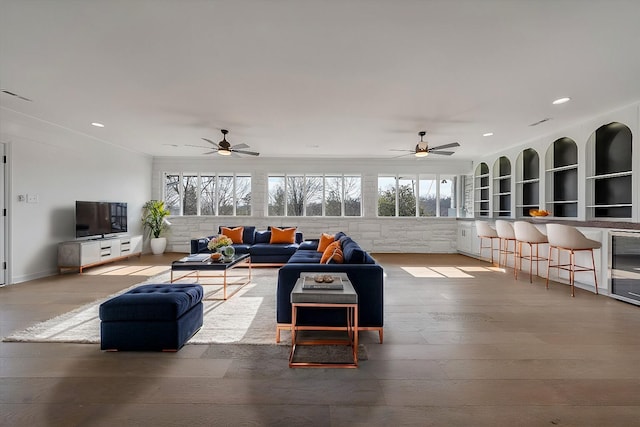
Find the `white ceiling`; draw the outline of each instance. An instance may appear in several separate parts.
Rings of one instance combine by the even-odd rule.
[[[0,95],[1,108],[13,110],[132,150],[159,156],[199,156],[204,150],[184,145],[204,143],[200,138],[221,139],[219,129],[227,127],[231,144],[245,143],[265,157],[392,157],[398,154],[388,149],[412,149],[424,129],[431,146],[458,141],[462,145],[450,159],[470,159],[552,133],[584,119],[640,100],[640,0],[418,0],[270,1],[254,0],[216,1],[194,0],[0,0],[0,86],[34,101],[29,102],[4,94]],[[556,107],[550,102],[566,95],[573,101]],[[527,126],[546,117],[552,120],[535,127]],[[89,123],[100,121],[107,126],[100,130]],[[493,137],[482,137],[484,132],[495,132]]]

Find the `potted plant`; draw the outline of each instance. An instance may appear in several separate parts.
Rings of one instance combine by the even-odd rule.
[[[167,221],[166,217],[170,215],[170,211],[164,207],[164,201],[155,200],[151,200],[146,202],[143,208],[142,222],[145,229],[149,233],[151,249],[153,254],[162,254],[166,248],[167,242],[165,237],[160,237],[160,235],[170,223]]]

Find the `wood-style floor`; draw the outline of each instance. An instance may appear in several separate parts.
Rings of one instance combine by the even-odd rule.
[[[0,426],[233,426],[238,425],[397,426],[640,426],[640,307],[577,289],[573,299],[567,285],[552,283],[548,291],[540,277],[531,285],[525,273],[516,281],[511,272],[492,271],[489,264],[459,255],[421,255],[379,254],[375,256],[385,268],[385,343],[380,346],[373,331],[361,334],[369,355],[357,370],[287,368],[287,356],[279,346],[187,345],[177,353],[101,352],[98,345],[72,344],[0,343]],[[143,280],[139,275],[92,274],[91,268],[84,275],[68,274],[0,288],[0,336],[68,311]],[[130,259],[125,265],[168,265],[178,254]]]

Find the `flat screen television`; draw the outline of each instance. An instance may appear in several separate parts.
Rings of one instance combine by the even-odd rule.
[[[76,201],[75,212],[75,216],[76,238],[100,236],[104,237],[105,235],[123,233],[127,232],[127,203],[121,202],[104,202],[82,201]]]

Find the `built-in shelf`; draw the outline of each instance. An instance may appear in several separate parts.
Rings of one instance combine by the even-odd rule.
[[[519,181],[516,181],[516,184],[523,184],[538,183],[539,181],[539,179],[537,178],[535,179],[531,179]]]
[[[576,164],[572,164],[568,165],[556,167],[551,168],[546,170],[545,172],[555,172],[562,171],[566,170],[577,169],[578,165]]]
[[[632,175],[632,171],[624,171],[622,172],[612,173],[599,175],[589,176],[586,177],[586,179],[606,179],[619,177],[630,176]]]
[[[492,208],[494,217],[500,217],[511,216],[511,163],[506,156],[502,156],[494,163],[492,172],[493,180],[493,194],[494,198]]]
[[[540,205],[540,165],[538,153],[533,148],[529,148],[522,151],[517,159],[516,166],[516,216],[521,217],[531,217],[530,211],[534,209],[539,209]]]
[[[554,217],[560,218],[565,217],[573,218],[578,216],[578,152],[576,142],[566,136],[555,141],[547,151],[546,157],[545,184],[546,204]]]
[[[489,169],[487,163],[480,163],[476,169],[474,176],[474,215],[477,217],[488,217],[490,213],[489,207],[490,205],[489,195],[490,187],[490,182]]]

